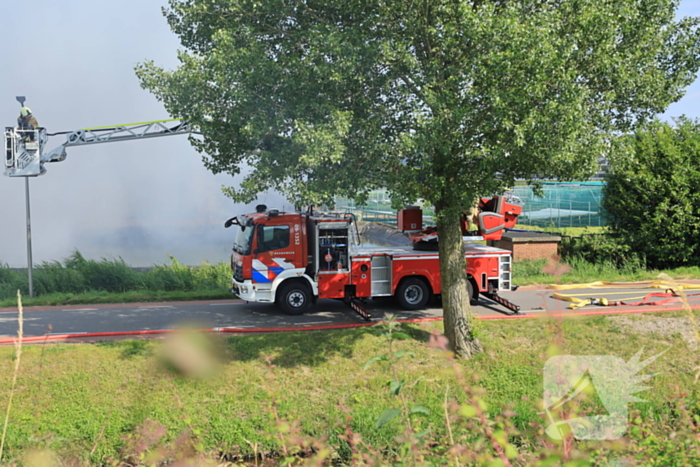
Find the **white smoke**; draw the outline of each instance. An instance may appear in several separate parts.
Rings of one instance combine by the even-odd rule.
[[[189,144],[185,135],[161,138],[69,148],[67,161],[47,165],[48,174],[30,180],[34,262],[63,259],[77,248],[88,258],[121,257],[134,266],[145,266],[168,261],[167,253],[187,264],[227,261],[234,231],[223,227],[224,221],[234,215],[252,211],[257,202],[289,208],[290,204],[277,194],[261,195],[256,203],[245,206],[235,204],[221,193],[221,186],[235,184],[233,177],[212,174],[203,167],[200,156]],[[51,133],[82,128],[156,120],[169,117],[163,107],[151,94],[141,89],[133,70],[134,64],[150,59],[167,68],[176,68],[177,37],[171,33],[161,12],[162,1],[127,0],[119,2],[56,2],[41,0],[34,2],[13,4],[11,21],[5,14],[0,36],[2,45],[0,84],[0,126],[14,126],[20,107],[14,96],[24,95],[39,123]],[[0,261],[18,267],[26,266],[24,179],[1,176],[0,186]],[[49,148],[60,146],[65,136],[50,138]]]

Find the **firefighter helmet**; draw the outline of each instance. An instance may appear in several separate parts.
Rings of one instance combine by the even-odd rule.
[[[24,117],[25,117],[31,114],[32,113],[30,109],[27,107],[22,107],[20,111],[21,116]]]

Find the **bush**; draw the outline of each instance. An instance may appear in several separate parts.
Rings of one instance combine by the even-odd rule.
[[[700,265],[700,161],[700,122],[684,118],[678,118],[674,127],[659,121],[651,122],[626,141],[627,154],[610,159],[610,170],[603,192],[601,207],[609,228],[628,249],[644,256],[649,266],[659,268]]]
[[[613,264],[617,269],[628,267],[632,264],[642,269],[645,269],[645,261],[643,256],[633,252],[630,247],[618,239],[608,234],[590,234],[577,237],[563,237],[559,247],[559,253],[563,260],[567,262],[573,261],[577,259],[596,265],[605,264]]]

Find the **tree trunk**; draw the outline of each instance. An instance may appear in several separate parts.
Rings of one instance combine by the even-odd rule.
[[[473,331],[472,314],[468,291],[465,255],[460,222],[458,215],[437,215],[437,226],[439,234],[440,269],[441,277],[443,310],[445,334],[449,341],[450,348],[458,358],[468,359],[483,350],[482,345],[474,335]]]

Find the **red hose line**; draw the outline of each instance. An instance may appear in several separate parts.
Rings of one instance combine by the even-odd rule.
[[[664,308],[650,308],[630,310],[602,310],[582,312],[567,312],[549,313],[545,312],[534,314],[477,316],[476,319],[493,320],[528,319],[542,317],[564,317],[583,316],[629,314],[675,311],[683,310],[683,307]],[[29,336],[22,339],[22,343],[34,343],[79,338],[150,335],[167,334],[192,331],[190,330],[143,330],[141,331],[104,332],[47,335],[41,336]],[[286,328],[217,328],[196,330],[196,332],[215,332],[244,334],[249,333],[261,333],[347,329],[371,326],[378,323],[353,323],[347,324]],[[411,323],[441,321],[442,317],[430,317],[428,318],[400,319],[396,321],[404,323]],[[0,339],[0,345],[16,343],[17,338]]]

